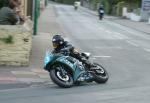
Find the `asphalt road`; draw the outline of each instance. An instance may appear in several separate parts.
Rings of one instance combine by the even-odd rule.
[[[148,35],[134,30],[117,24],[105,19],[103,21],[99,21],[97,17],[88,12],[86,12],[82,9],[75,11],[72,6],[60,5],[55,4],[54,7],[55,13],[56,11],[57,20],[63,30],[64,30],[66,39],[68,40],[78,48],[82,51],[91,52],[95,61],[103,65],[107,70],[109,74],[110,78],[106,84],[101,84],[99,85],[95,83],[83,85],[84,86],[74,87],[69,89],[65,89],[59,88],[55,85],[51,85],[45,84],[22,89],[0,91],[0,102],[3,103],[28,103],[26,102],[35,103],[85,103],[144,103],[148,103],[150,100],[150,69],[150,36]]]

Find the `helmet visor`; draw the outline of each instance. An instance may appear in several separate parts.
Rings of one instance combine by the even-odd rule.
[[[58,43],[53,43],[53,47],[56,48],[59,46]]]

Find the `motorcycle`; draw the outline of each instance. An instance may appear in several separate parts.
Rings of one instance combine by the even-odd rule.
[[[99,64],[95,63],[92,64],[96,65],[92,68],[89,68],[84,64],[77,59],[72,57],[66,54],[70,54],[66,52],[54,54],[49,52],[47,52],[45,57],[44,64],[44,69],[49,72],[49,74],[53,82],[59,86],[65,88],[69,88],[73,86],[74,85],[80,85],[80,83],[85,82],[91,82],[95,81],[97,83],[106,83],[109,77],[107,72],[104,67]],[[81,55],[85,57],[87,59],[89,59],[90,55],[90,53],[81,53]]]
[[[102,20],[104,16],[104,10],[99,10],[99,19]]]
[[[79,6],[79,2],[74,2],[74,9],[77,10]]]

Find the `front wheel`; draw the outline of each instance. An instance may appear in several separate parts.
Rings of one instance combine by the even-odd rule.
[[[103,18],[103,14],[99,14],[99,20],[102,20]]]
[[[99,16],[99,20],[102,20],[104,18],[101,16]]]
[[[73,8],[76,10],[79,8],[76,6]]]
[[[53,82],[57,84],[58,86],[66,88],[69,88],[73,86],[73,79],[71,73],[70,74],[68,70],[67,72],[67,68],[66,68],[62,65],[54,65],[52,70],[50,70],[50,76]]]
[[[94,63],[95,67],[94,68],[96,69],[93,69],[94,73],[95,80],[93,80],[97,83],[104,83],[108,81],[109,77],[109,76],[107,72],[104,67],[96,63]]]

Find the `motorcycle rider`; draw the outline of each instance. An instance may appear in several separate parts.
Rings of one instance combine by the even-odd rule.
[[[98,10],[99,18],[101,21],[104,15],[104,9],[103,5],[100,5],[99,9]]]
[[[64,53],[64,51],[69,51],[69,56],[71,56],[77,59],[83,63],[86,64],[87,67],[90,68],[94,65],[92,64],[83,56],[74,48],[75,47],[68,43],[70,42],[66,41],[65,41],[61,35],[54,35],[52,39],[52,42],[54,50],[53,49],[52,53]]]

